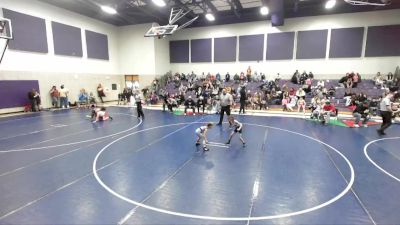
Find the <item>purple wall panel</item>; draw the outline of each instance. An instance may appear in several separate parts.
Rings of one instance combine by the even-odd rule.
[[[8,108],[26,106],[24,105],[30,104],[30,102],[28,98],[28,92],[32,90],[32,88],[34,88],[40,92],[39,88],[39,84],[37,80],[1,80],[0,83],[0,108]]]
[[[193,39],[195,40],[191,40],[191,62],[211,62],[211,50],[212,40],[210,39]]]
[[[312,59],[325,58],[326,54],[327,38],[328,30],[313,30],[309,31],[300,31],[298,32],[297,41],[297,49],[296,58],[299,59]]]
[[[81,29],[76,27],[71,26],[55,22],[52,22],[52,27],[54,46],[54,50],[56,55],[74,56],[81,57],[83,56],[82,51],[82,46]]]
[[[392,25],[388,26],[378,26],[368,27],[368,31],[367,38],[365,54],[366,57],[392,56],[400,56],[400,25]]]
[[[331,33],[330,48],[329,57],[332,58],[361,57],[363,40],[364,28],[362,27],[357,27],[355,28],[333,29],[332,28]]]
[[[11,20],[14,39],[9,41],[9,48],[15,50],[34,52],[43,53],[48,53],[48,47],[47,40],[46,27],[45,20],[41,18],[35,17],[3,8],[3,16]]]
[[[188,63],[189,61],[189,40],[181,40],[177,41],[171,41],[169,42],[170,54],[170,63]]]
[[[85,32],[86,37],[87,51],[87,57],[89,58],[96,59],[109,60],[108,42],[108,38],[107,35],[87,30]]]
[[[214,62],[235,62],[236,60],[237,39],[238,38],[236,36],[232,37],[214,38]]]
[[[264,34],[259,34],[255,35],[239,36],[239,61],[259,61],[263,59],[264,41]]]
[[[295,32],[284,32],[282,33],[269,33],[267,37],[267,43],[266,60],[288,60],[293,59],[294,37]]]
[[[239,61],[258,61],[263,60],[264,37],[264,36],[265,35],[261,34],[259,35],[254,35],[240,36],[239,39]]]

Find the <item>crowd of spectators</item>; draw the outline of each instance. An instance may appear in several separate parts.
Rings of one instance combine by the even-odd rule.
[[[331,116],[336,116],[340,107],[347,108],[347,111],[354,112],[358,121],[364,117],[364,113],[360,113],[362,107],[368,106],[369,115],[372,114],[377,115],[378,111],[378,105],[382,96],[368,96],[363,92],[355,94],[354,90],[362,81],[361,74],[354,72],[350,72],[345,75],[334,85],[330,84],[329,80],[315,80],[314,73],[305,71],[300,74],[297,69],[290,80],[285,82],[280,82],[281,78],[279,74],[268,79],[265,74],[254,72],[254,74],[249,66],[244,74],[244,72],[233,74],[233,83],[231,73],[226,73],[223,77],[219,72],[214,75],[210,73],[197,75],[193,72],[187,74],[179,73],[165,75],[166,87],[173,87],[173,90],[160,86],[158,80],[154,81],[149,95],[152,100],[147,102],[155,103],[158,100],[162,101],[164,112],[167,108],[171,113],[177,107],[183,106],[185,113],[190,109],[199,113],[204,113],[204,111],[220,113],[221,107],[220,102],[222,90],[225,90],[232,95],[234,102],[238,105],[239,113],[245,113],[246,109],[261,110],[267,110],[271,107],[276,108],[280,106],[284,111],[289,111],[306,112],[308,109],[311,113],[311,118],[319,119],[323,122],[327,122]],[[387,78],[383,79],[383,86],[378,88],[387,88],[400,85],[398,79],[389,73]],[[338,89],[345,89],[344,98],[337,99],[335,94]],[[289,85],[289,82],[296,85]]]

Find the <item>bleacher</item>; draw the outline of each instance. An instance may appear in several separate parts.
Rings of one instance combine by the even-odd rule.
[[[356,88],[352,88],[352,93],[358,94],[362,93],[366,94],[368,98],[377,98],[383,95],[384,90],[376,88],[373,80],[362,80],[362,82],[358,84]],[[325,86],[328,90],[332,86],[336,88],[334,99],[335,106],[342,112],[351,111],[345,105],[344,97],[346,89],[338,87],[338,80],[325,80]],[[259,87],[264,83],[260,82],[249,82],[246,86],[246,90],[253,94],[261,90]],[[299,89],[303,86],[298,84],[294,84],[288,80],[280,80],[278,84],[281,88],[284,84],[289,88]],[[178,88],[175,88],[175,84],[172,82],[167,84],[164,89],[170,94],[178,94],[179,92]],[[225,87],[230,87],[233,89],[237,89],[240,84],[232,80],[228,82],[223,82]],[[189,96],[195,97],[195,91],[190,91],[185,94],[185,99]],[[307,103],[310,103],[313,96],[311,94],[307,94],[305,99]],[[283,108],[279,105],[269,105],[269,108],[274,109]],[[312,85],[312,86],[316,86],[318,81],[317,79],[314,79]],[[182,81],[182,85],[187,85],[187,81]],[[201,85],[201,81],[197,81],[197,85]]]

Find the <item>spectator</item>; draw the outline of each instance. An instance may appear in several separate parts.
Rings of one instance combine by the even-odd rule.
[[[266,77],[264,73],[261,73],[261,81],[264,82],[266,81]]]
[[[242,111],[243,114],[245,114],[245,109],[247,97],[247,95],[245,87],[242,87],[240,90],[240,104],[239,115]]]
[[[324,88],[325,87],[325,83],[324,80],[319,80],[317,83],[317,88]]]
[[[301,88],[300,88],[296,91],[296,95],[298,99],[304,99],[306,94],[305,91]]]
[[[189,96],[187,100],[186,100],[184,104],[185,106],[184,114],[186,115],[187,114],[187,110],[188,108],[192,109],[193,115],[195,115],[195,105],[196,105],[194,100],[193,100],[191,96]]]
[[[197,105],[196,103],[197,107],[198,113],[200,113],[200,109],[202,106],[202,113],[204,114],[206,103],[206,101],[203,96],[200,96],[197,100]]]
[[[59,93],[60,91],[60,102],[61,108],[69,108],[69,104],[68,99],[69,91],[68,89],[63,86],[65,85],[61,85],[60,89]]]
[[[104,96],[105,98],[104,90],[101,84],[99,84],[97,88],[98,97],[99,97],[102,103],[104,103],[103,98]]]
[[[170,112],[173,112],[173,108],[176,107],[178,107],[177,101],[174,97],[174,95],[172,95],[168,98],[167,102],[167,106]]]
[[[88,95],[86,91],[84,90],[86,89],[81,89],[79,94],[78,97],[78,106],[80,107],[82,105],[88,105]]]
[[[293,88],[292,87],[289,91],[289,96],[295,96],[296,92],[297,91]]]
[[[30,100],[31,106],[31,111],[34,112],[38,111],[38,107],[36,95],[36,91],[37,90],[33,89],[29,92],[28,93],[28,99]]]
[[[365,101],[359,103],[353,112],[353,116],[355,117],[355,122],[354,127],[359,127],[359,122],[363,117],[363,121],[362,123],[364,127],[367,127],[367,123],[369,119],[369,106],[368,101],[365,100]]]
[[[249,66],[246,72],[247,80],[249,82],[251,82],[252,78],[251,75],[252,77],[252,71],[250,66]]]
[[[324,119],[323,123],[328,124],[330,120],[331,115],[332,116],[336,116],[336,109],[334,105],[329,101],[331,100],[327,100],[326,99],[325,104],[323,107],[322,113],[325,117],[325,121]]]
[[[239,80],[242,81],[246,80],[246,78],[244,72],[241,72],[240,75]]]
[[[344,88],[345,86],[346,81],[348,80],[348,76],[349,74],[348,73],[340,79],[339,79],[338,83],[340,88],[341,87]]]
[[[92,104],[96,104],[95,96],[94,96],[93,92],[90,92],[89,95],[88,100],[89,98],[89,103]],[[127,95],[127,99],[130,99],[130,95]]]
[[[360,84],[361,80],[361,75],[360,77],[359,73],[357,73],[352,76],[352,81],[353,83],[352,88],[356,88],[359,82]]]
[[[239,83],[240,79],[239,75],[236,73],[233,78],[235,82],[235,83]]]
[[[306,103],[304,99],[302,98],[300,98],[297,102],[298,107],[298,111],[299,113],[301,109],[302,110],[304,114],[305,112],[305,107]]]
[[[353,81],[352,77],[348,77],[345,83],[344,84],[345,88],[351,89],[353,86]]]
[[[220,81],[221,80],[221,76],[219,72],[216,74],[216,80]]]
[[[297,101],[297,97],[295,96],[290,96],[289,99],[289,101],[286,106],[288,110],[292,112],[294,108],[296,105]]]
[[[387,75],[387,77],[386,82],[388,86],[389,84],[389,86],[393,84],[394,76],[390,71]]]
[[[291,79],[291,82],[294,84],[299,84],[299,81],[300,75],[298,71],[299,70],[296,70]]]
[[[383,89],[384,87],[384,80],[380,72],[378,72],[374,78],[373,78],[375,82],[375,85],[379,88]]]
[[[229,82],[230,80],[230,75],[228,71],[227,74],[225,76],[225,82]]]
[[[60,95],[59,91],[57,90],[56,86],[53,86],[49,93],[50,93],[52,104],[53,107],[56,108],[58,107],[58,103]]]

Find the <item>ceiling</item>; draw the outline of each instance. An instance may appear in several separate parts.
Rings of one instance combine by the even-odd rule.
[[[342,0],[338,0],[335,8],[328,10],[324,9],[325,0],[165,0],[168,6],[162,7],[158,7],[150,0],[39,0],[49,4],[68,10],[114,25],[120,26],[156,22],[161,25],[168,24],[169,14],[172,7],[193,10],[177,23],[182,24],[200,14],[200,17],[190,27],[208,26],[212,25],[237,23],[254,21],[269,20],[271,16],[261,16],[259,9],[263,2],[268,5],[273,2],[283,1],[283,5],[281,10],[283,18],[288,18],[310,16],[371,11],[377,10],[396,9],[400,8],[400,0],[392,0],[392,4],[384,7],[378,6],[356,6],[346,3]],[[100,9],[100,5],[107,5],[116,8],[119,13],[115,15],[109,15],[105,13]],[[215,16],[216,20],[212,22],[206,20],[204,16],[205,12],[212,12]]]

